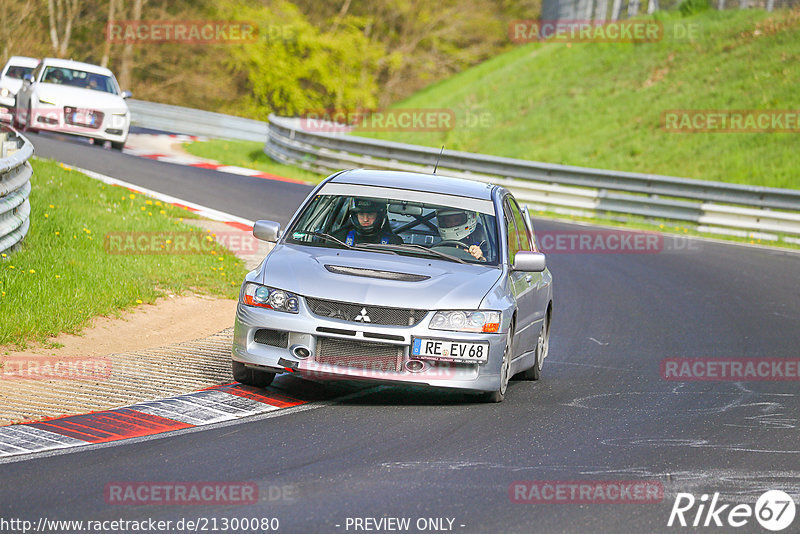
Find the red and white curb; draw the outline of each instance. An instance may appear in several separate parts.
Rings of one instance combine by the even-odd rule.
[[[124,187],[132,192],[142,194],[180,208],[184,208],[206,218],[224,223],[237,229],[249,232],[251,231],[255,222],[250,220],[181,199],[142,187],[93,171],[71,166],[67,167],[110,185]]]
[[[203,141],[205,138],[195,136],[174,134],[133,134],[123,152],[127,154],[162,162],[213,170],[227,173],[292,183],[305,184],[306,182],[256,170],[237,166],[225,165],[220,164],[216,161],[174,153],[170,145],[175,142]]]
[[[161,400],[141,403],[126,407],[85,414],[59,417],[43,421],[18,424],[0,427],[0,459],[8,457],[87,445],[105,443],[158,434],[234,420],[310,403],[314,398],[295,398],[270,389],[260,389],[239,384],[228,384]]]

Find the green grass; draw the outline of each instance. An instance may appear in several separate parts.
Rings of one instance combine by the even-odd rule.
[[[188,143],[182,146],[190,154],[200,157],[215,160],[225,165],[231,165],[254,169],[284,177],[312,183],[319,183],[326,175],[321,175],[296,167],[278,163],[269,158],[263,151],[264,144],[259,142],[224,140],[211,140]]]
[[[761,10],[708,11],[688,18],[660,14],[667,29],[674,24],[691,24],[700,31],[695,41],[668,38],[656,43],[625,44],[595,43],[528,43],[418,92],[393,108],[444,108],[456,111],[456,128],[445,132],[421,132],[361,133],[365,136],[437,147],[554,163],[787,188],[800,188],[800,133],[669,133],[661,128],[662,111],[677,109],[753,109],[800,110],[800,11],[767,13]],[[486,125],[475,124],[480,117],[487,121]]]
[[[153,303],[160,295],[190,292],[236,298],[246,270],[236,257],[216,245],[201,254],[110,254],[106,252],[105,235],[119,232],[194,232],[205,237],[205,232],[181,221],[191,213],[132,192],[124,188],[106,185],[52,161],[33,160],[31,227],[21,246],[0,259],[0,345],[23,347],[30,341],[46,342],[48,338],[62,332],[78,333],[95,316],[114,316],[141,303]]]

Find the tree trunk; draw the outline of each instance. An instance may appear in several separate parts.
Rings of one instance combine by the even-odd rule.
[[[123,50],[119,81],[120,85],[123,90],[130,90],[132,83],[132,72],[134,63],[133,52],[133,43],[125,43]],[[136,23],[141,20],[142,6],[143,0],[134,0],[133,15],[133,19]]]
[[[108,67],[110,56],[111,47],[110,30],[110,25],[114,22],[115,18],[115,11],[117,0],[109,0],[109,7],[108,18],[106,28],[106,39],[104,47],[104,52],[101,61],[101,66]]]

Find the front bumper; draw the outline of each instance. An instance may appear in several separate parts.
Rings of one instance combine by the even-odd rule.
[[[15,101],[14,97],[0,97],[0,122],[12,123],[13,121]]]
[[[454,332],[428,329],[432,311],[415,326],[387,326],[346,321],[313,315],[301,298],[299,314],[293,314],[244,305],[240,302],[237,307],[232,355],[233,360],[255,368],[278,373],[290,371],[306,377],[327,380],[339,379],[422,385],[480,391],[493,391],[499,389],[501,364],[506,340],[505,334]],[[488,361],[484,363],[469,363],[421,360],[410,355],[411,342],[414,337],[467,342],[487,341],[489,345]],[[258,330],[278,331],[281,335],[275,335],[267,342],[258,334],[260,341],[256,341]],[[308,358],[299,358],[294,351],[299,347],[307,348],[310,353]],[[422,369],[413,371],[406,365],[413,360],[422,362]]]
[[[112,142],[123,142],[127,140],[130,124],[130,114],[125,115],[108,111],[98,110],[104,114],[101,121],[96,127],[92,127],[69,123],[64,108],[68,106],[53,106],[51,110],[42,106],[31,112],[31,122],[29,126],[38,130],[44,130],[63,133]]]

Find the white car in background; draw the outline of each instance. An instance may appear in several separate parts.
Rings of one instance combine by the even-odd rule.
[[[24,76],[22,86],[17,93],[15,119],[17,125],[28,131],[46,130],[66,133],[90,138],[95,142],[109,142],[114,149],[122,150],[127,139],[130,123],[130,112],[125,99],[131,96],[130,91],[121,91],[113,74],[109,69],[95,65],[63,59],[44,58],[31,74]]]
[[[20,56],[12,56],[0,72],[0,121],[12,123],[14,115],[15,97],[22,85],[24,75],[32,73],[33,69],[39,64],[39,60],[35,58]]]

